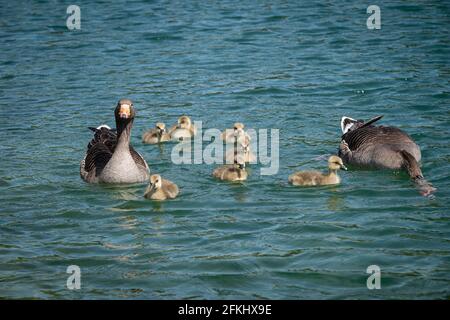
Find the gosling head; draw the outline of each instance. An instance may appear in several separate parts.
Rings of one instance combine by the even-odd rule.
[[[131,100],[127,99],[120,99],[115,109],[115,115],[116,121],[121,121],[133,119],[135,116],[135,111],[134,106]]]
[[[236,122],[233,127],[234,132],[234,136],[238,136],[239,134],[244,133],[244,126],[245,128],[244,124],[240,123],[241,122]]]
[[[347,170],[346,166],[344,165],[342,160],[340,157],[336,156],[331,156],[328,160],[328,166],[330,170],[337,170],[342,169]]]
[[[160,175],[159,174],[155,174],[150,176],[150,182],[149,184],[152,189],[157,189],[161,188],[162,184],[162,180]]]
[[[161,122],[157,122],[159,123],[156,123],[156,128],[161,135],[165,133],[166,130],[165,125],[165,124]]]
[[[185,129],[189,129],[191,126],[191,119],[187,116],[181,116],[178,120],[178,126],[181,128]]]

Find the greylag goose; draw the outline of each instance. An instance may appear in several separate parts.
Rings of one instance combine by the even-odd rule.
[[[174,125],[169,131],[170,136],[172,140],[179,140],[188,139],[196,135],[196,127],[192,124],[191,119],[187,116],[181,116],[178,120],[178,121],[177,125]]]
[[[123,99],[118,102],[114,112],[117,132],[104,126],[95,129],[91,128],[94,132],[94,136],[88,145],[86,154],[84,158],[80,163],[80,175],[83,180],[89,183],[105,183],[112,184],[145,182],[149,177],[149,168],[146,162],[143,158],[130,144],[130,134],[135,115],[135,111],[132,102],[127,99]]]
[[[292,185],[299,186],[311,186],[328,185],[339,184],[341,180],[337,173],[337,170],[341,169],[348,170],[343,163],[342,159],[337,156],[332,156],[328,159],[328,163],[329,173],[323,173],[316,171],[300,171],[293,174],[289,176],[288,180]]]
[[[144,196],[149,199],[156,200],[160,200],[173,199],[178,195],[179,191],[177,185],[170,181],[165,179],[162,179],[160,175],[156,174],[150,177],[150,181],[149,185],[146,190]]]
[[[143,134],[142,139],[143,143],[150,144],[155,144],[168,141],[170,140],[170,136],[166,131],[165,124],[160,122],[155,124],[157,125]]]
[[[343,133],[341,142],[339,148],[339,156],[343,159],[345,163],[363,167],[389,169],[397,170],[401,169],[405,169],[421,191],[422,195],[427,195],[436,190],[431,184],[424,179],[419,163],[421,159],[421,152],[419,147],[408,134],[395,127],[385,126],[376,126],[372,124],[382,118],[382,116],[378,116],[365,123],[363,120],[357,120],[347,117],[343,117],[341,121],[341,128]]]

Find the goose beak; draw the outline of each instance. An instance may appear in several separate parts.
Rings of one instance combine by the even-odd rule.
[[[346,166],[343,164],[340,165],[343,170],[347,171],[348,170]]]

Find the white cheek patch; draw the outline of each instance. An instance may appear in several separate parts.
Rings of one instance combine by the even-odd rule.
[[[352,126],[358,121],[354,119],[349,117],[343,116],[341,120],[341,129],[343,134],[347,133]]]
[[[105,128],[109,130],[111,129],[108,125],[104,124],[103,124],[99,126],[95,129],[101,130],[101,128]]]

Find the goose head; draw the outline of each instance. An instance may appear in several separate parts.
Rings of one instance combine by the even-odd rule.
[[[178,127],[184,129],[190,129],[191,125],[191,119],[187,116],[181,116],[178,120]]]
[[[371,125],[375,122],[383,118],[383,115],[379,115],[367,121],[367,122],[363,120],[356,120],[352,118],[348,117],[345,116],[341,118],[341,129],[344,136],[347,132],[352,131],[361,127],[365,127]]]
[[[364,121],[362,120],[356,120],[352,118],[344,116],[341,119],[341,129],[343,134],[348,133],[346,132],[352,131],[360,127],[364,124]]]
[[[128,122],[133,119],[134,119],[135,115],[135,110],[132,101],[128,99],[120,99],[115,109],[115,114],[116,122]]]
[[[343,162],[341,158],[337,156],[330,156],[328,160],[328,166],[330,170],[337,170],[342,169],[347,170],[347,169]]]
[[[162,135],[166,132],[165,124],[161,122],[157,122],[159,123],[156,123],[156,128],[161,136]]]
[[[151,189],[157,189],[161,188],[162,184],[162,180],[160,175],[159,174],[155,174],[150,176],[150,180],[149,185]]]

